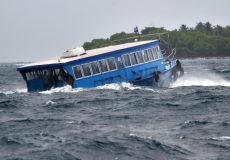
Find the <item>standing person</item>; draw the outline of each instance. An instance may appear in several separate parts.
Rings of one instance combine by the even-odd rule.
[[[139,34],[139,31],[137,25],[134,29],[134,33],[137,34]]]
[[[138,27],[136,26],[134,29],[134,33],[137,34],[139,39],[140,39],[140,36]]]

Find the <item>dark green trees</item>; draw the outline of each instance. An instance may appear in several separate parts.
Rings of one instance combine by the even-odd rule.
[[[178,30],[169,31],[160,26],[160,28],[154,27],[146,27],[145,29],[141,30],[141,34],[139,35],[132,33],[127,33],[123,32],[114,34],[108,39],[95,39],[90,42],[86,42],[83,46],[86,50],[101,47],[128,42],[132,42],[134,39],[145,40],[156,38],[159,37],[146,37],[146,35],[165,32],[170,32],[170,38],[171,46],[176,47],[177,51],[177,56],[182,57],[199,57],[222,56],[230,56],[230,26],[223,27],[219,25],[214,26],[209,22],[204,22],[206,23],[198,22],[194,28],[189,28],[186,24],[182,24]]]

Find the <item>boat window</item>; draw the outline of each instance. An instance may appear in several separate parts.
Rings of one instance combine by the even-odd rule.
[[[33,72],[26,72],[26,76],[27,80],[31,80],[35,79],[34,74],[33,76]]]
[[[155,60],[156,58],[157,60],[157,53],[155,48],[152,48],[152,52]]]
[[[158,48],[153,48],[155,49],[156,57],[158,60],[160,57],[159,53],[157,49]]]
[[[136,52],[136,56],[138,60],[138,63],[143,63],[144,61],[143,56],[141,51],[137,51],[139,52]]]
[[[53,83],[54,79],[53,78],[53,70],[49,69],[43,69],[42,72],[44,82],[46,85],[49,84]]]
[[[74,69],[75,78],[81,78],[83,76],[81,70],[80,66],[75,66]]]
[[[129,55],[131,60],[132,65],[138,64],[137,63],[137,59],[135,53],[132,53]]]
[[[117,65],[118,69],[119,69],[123,68],[123,64],[121,58],[119,56],[116,60]]]
[[[108,67],[105,59],[104,60],[100,60],[99,62],[101,70],[101,72],[105,72],[108,71]]]
[[[93,74],[97,74],[100,73],[100,68],[99,70],[98,62],[94,61],[96,62],[92,62],[91,65],[92,70]]]
[[[36,73],[36,71],[32,71],[34,76],[34,79],[38,79],[38,77]]]
[[[37,79],[41,79],[42,76],[40,70],[36,70],[35,73],[35,78]]]
[[[149,61],[148,52],[147,50],[144,50],[144,58],[145,62],[148,61]]]
[[[90,76],[91,74],[90,65],[88,64],[83,64],[82,67],[84,75],[85,76]]]
[[[150,60],[154,60],[154,56],[152,50],[153,49],[148,49],[148,56]]]
[[[107,59],[108,65],[110,70],[115,70],[116,68],[116,66],[114,58],[109,58]]]
[[[49,77],[48,78],[52,77],[52,71],[48,69],[43,69],[42,72],[43,78]]]
[[[155,49],[157,49],[158,56],[159,58],[163,58],[161,51],[159,46]]]
[[[126,55],[122,55],[125,66],[131,66],[131,62],[129,58],[129,55],[125,54]]]
[[[62,80],[62,76],[61,72],[62,74],[61,69],[55,69],[55,71],[54,69],[55,73],[57,80],[60,80],[58,81]]]

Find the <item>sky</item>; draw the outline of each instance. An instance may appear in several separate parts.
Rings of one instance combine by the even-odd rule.
[[[52,57],[56,57],[62,54],[66,49],[78,47],[82,46],[84,42],[89,41],[95,38],[109,38],[113,33],[124,32],[133,32],[133,27],[138,26],[140,31],[146,27],[163,27],[170,30],[178,29],[182,23],[190,27],[194,27],[199,22],[205,22],[209,21],[211,24],[225,26],[230,25],[230,0],[142,0],[0,0],[0,62],[28,62],[44,60]]]

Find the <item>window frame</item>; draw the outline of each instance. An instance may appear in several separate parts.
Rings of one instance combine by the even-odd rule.
[[[145,62],[149,62],[150,60],[150,59],[148,55],[148,49],[144,49],[146,50],[143,50],[143,57]],[[147,56],[148,60],[145,59],[145,54]],[[145,51],[146,51],[146,52],[145,53]]]
[[[106,59],[100,59],[102,60],[98,60],[98,63],[100,67],[101,71],[101,73],[105,73],[110,71],[109,68],[108,64]],[[105,62],[107,69],[108,70],[103,72],[101,66],[100,62],[102,61],[106,61]]]
[[[137,56],[136,58],[135,52],[133,52],[129,54],[129,58],[131,63],[131,66],[137,65],[138,63]],[[132,54],[136,60],[136,64],[133,64],[132,57],[131,59]]]
[[[109,71],[112,71],[117,70],[117,65],[114,57],[108,57],[110,58],[106,58],[106,62],[108,66]],[[109,59],[112,59],[114,63],[115,67],[115,69],[111,70],[110,68],[109,61],[108,63]]]
[[[72,67],[72,68],[74,75],[75,80],[76,79],[80,79],[85,77],[84,74],[83,70],[81,65],[76,65]],[[79,67],[81,72],[82,76],[78,78],[76,77],[74,69],[75,67]]]
[[[132,66],[131,60],[130,59],[129,54],[123,54],[122,56],[122,60],[125,67],[129,67]],[[129,60],[130,64],[131,65],[126,65],[126,62],[124,57],[127,56]]]
[[[135,52],[137,58],[138,64],[140,64],[145,63],[142,50],[140,51]],[[141,63],[138,55],[140,55],[142,57],[142,61]]]
[[[91,67],[91,70],[93,74],[91,75],[97,75],[102,73],[101,70],[100,66],[98,61],[94,61],[90,62],[91,66],[90,64]],[[99,73],[94,74],[93,71],[92,63],[96,63],[98,67],[99,71]]]

